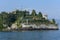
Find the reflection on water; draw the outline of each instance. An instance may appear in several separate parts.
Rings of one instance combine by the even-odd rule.
[[[47,31],[41,30],[43,31],[30,31],[18,32],[0,32],[0,40],[60,40],[60,30],[54,30],[56,31],[51,30],[49,31],[45,30]]]

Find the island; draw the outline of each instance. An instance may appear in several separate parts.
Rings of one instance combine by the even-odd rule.
[[[33,8],[32,12],[30,12],[27,10],[18,10],[17,8],[17,10],[9,12],[6,12],[4,11],[0,13],[0,31],[14,31],[27,30],[58,30],[58,25],[55,20],[56,19],[50,19],[49,21],[48,16],[47,14],[43,14],[42,12],[38,12],[38,14]]]

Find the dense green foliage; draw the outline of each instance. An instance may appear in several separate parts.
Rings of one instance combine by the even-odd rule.
[[[31,15],[34,16],[36,16],[37,15],[35,10],[32,10],[32,11]]]
[[[52,18],[52,22],[55,24],[56,23],[54,18],[53,20]]]
[[[51,22],[47,19],[43,18],[43,16],[41,12],[38,13],[37,14],[35,10],[32,10],[32,13],[30,15],[29,11],[23,10],[25,11],[15,10],[17,11],[8,12],[10,13],[6,12],[1,12],[0,15],[0,29],[4,28],[7,27],[11,27],[12,24],[17,22],[19,26],[21,24],[19,23],[26,22],[26,19],[29,19],[29,22],[32,23],[37,23],[35,24],[43,23],[47,24]],[[53,18],[53,22],[55,25],[55,20]],[[7,26],[4,27],[4,26],[5,24]],[[4,24],[4,25],[3,25],[3,24]]]
[[[42,13],[40,11],[38,15],[40,18],[43,17]]]

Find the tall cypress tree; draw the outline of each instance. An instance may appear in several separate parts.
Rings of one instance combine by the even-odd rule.
[[[36,11],[34,10],[33,9],[31,15],[34,16],[36,16]]]

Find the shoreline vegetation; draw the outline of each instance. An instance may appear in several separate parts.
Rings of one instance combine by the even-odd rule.
[[[58,29],[58,25],[55,20],[55,19],[48,20],[50,19],[48,19],[48,15],[46,14],[42,14],[42,12],[37,13],[35,10],[32,10],[32,12],[30,12],[26,10],[14,10],[16,11],[9,12],[5,12],[5,11],[0,13],[0,31],[10,31],[17,30],[15,31],[26,30],[57,30]]]

